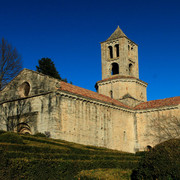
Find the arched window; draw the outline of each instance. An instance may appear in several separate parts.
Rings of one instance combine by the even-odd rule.
[[[28,95],[30,91],[30,84],[28,82],[24,82],[24,84],[23,82],[19,88],[19,93],[21,97],[25,97],[28,96]]]
[[[129,75],[132,75],[132,72],[133,66],[130,62],[129,67]]]
[[[151,151],[152,147],[149,145],[147,145],[146,149],[148,150],[146,151]]]
[[[117,44],[115,45],[116,53],[116,57],[119,57],[119,44]]]
[[[123,140],[126,141],[126,131],[124,131],[123,134]]]
[[[128,44],[128,50],[130,50],[130,46]]]
[[[109,57],[112,58],[113,58],[113,47],[111,46],[107,47],[109,48]]]
[[[113,92],[114,91],[110,90],[110,97],[113,98]]]
[[[119,74],[119,65],[116,63],[112,63],[112,68],[111,75]]]

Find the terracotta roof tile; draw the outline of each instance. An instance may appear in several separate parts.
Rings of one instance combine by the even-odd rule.
[[[180,104],[180,96],[175,97],[156,100],[149,101],[138,104],[135,108],[137,110],[145,109],[158,108],[162,107],[167,106],[177,105]]]
[[[150,109],[164,107],[169,106],[176,105],[180,104],[180,96],[169,98],[162,99],[149,101],[145,102],[139,104],[133,108],[126,105],[117,100],[116,100],[104,95],[96,93],[96,92],[85,89],[68,83],[61,81],[60,84],[60,90],[67,92],[85,97],[92,99],[97,100],[114,105],[115,105],[126,108],[131,109],[137,110]]]
[[[104,95],[96,93],[96,92],[85,89],[68,83],[61,81],[60,84],[60,90],[72,93],[72,94],[76,94],[82,96],[92,99],[98,100],[101,101],[115,105],[130,109],[130,107],[122,103],[117,100],[116,100]]]

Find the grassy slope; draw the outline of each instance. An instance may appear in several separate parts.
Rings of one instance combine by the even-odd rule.
[[[129,179],[132,169],[136,166],[138,162],[140,157],[136,155],[117,151],[108,149],[82,145],[68,142],[60,140],[51,139],[40,137],[36,137],[28,135],[20,135],[23,139],[23,144],[18,144],[3,142],[0,143],[0,148],[4,150],[6,154],[6,156],[10,162],[8,167],[11,168],[10,172],[8,171],[10,179],[42,179],[40,178],[47,179],[101,179]]]

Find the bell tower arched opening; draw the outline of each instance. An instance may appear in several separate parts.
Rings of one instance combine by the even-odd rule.
[[[116,63],[112,63],[112,68],[111,75],[119,74],[119,65]]]
[[[113,58],[113,47],[112,46],[108,46],[109,50],[109,58]]]
[[[119,44],[116,44],[115,47],[116,53],[116,57],[119,57]]]

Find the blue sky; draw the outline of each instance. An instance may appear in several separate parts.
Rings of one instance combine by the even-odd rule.
[[[139,65],[140,79],[149,83],[147,90],[148,100],[159,99],[176,96],[180,96],[180,15],[180,0],[135,0],[122,0],[56,0],[0,0],[0,38],[4,37],[12,46],[17,48],[22,57],[24,68],[35,70],[39,60],[43,57],[48,57],[53,60],[58,71],[62,78],[67,78],[69,82],[72,81],[74,85],[95,91],[94,86],[97,80],[101,80],[101,59],[100,42],[105,41],[114,31],[119,26],[130,39],[139,45]]]

